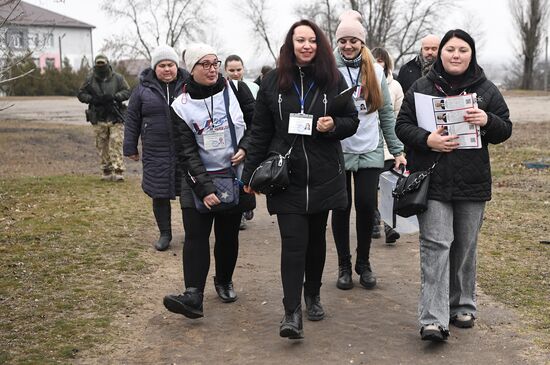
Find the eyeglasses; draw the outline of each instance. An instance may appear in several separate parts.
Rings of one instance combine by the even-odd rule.
[[[218,70],[221,65],[221,61],[219,61],[219,60],[212,63],[208,61],[197,63],[197,65],[201,65],[202,66],[204,70],[210,70],[211,67],[215,67],[213,68]]]

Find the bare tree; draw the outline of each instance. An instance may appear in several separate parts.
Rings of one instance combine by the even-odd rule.
[[[522,89],[533,89],[533,77],[535,62],[537,57],[540,52],[540,48],[543,37],[542,33],[546,28],[549,12],[549,5],[548,0],[528,0],[527,2],[518,0],[509,0],[509,5],[518,35],[521,42],[523,61],[523,72],[521,86]]]
[[[189,41],[203,35],[203,22],[199,15],[204,12],[204,2],[199,0],[121,0],[117,1],[103,0],[102,9],[114,19],[130,21],[131,26],[125,32],[113,36],[103,47],[103,51],[110,52],[116,57],[125,56],[140,56],[150,59],[152,50],[160,44],[167,44],[175,48],[184,40]]]
[[[298,17],[312,19],[322,29],[332,46],[336,46],[336,40],[334,39],[336,28],[338,25],[339,17],[342,7],[340,1],[322,0],[300,4],[295,7],[294,11]]]
[[[396,65],[405,56],[417,53],[419,49],[418,45],[421,38],[430,33],[434,33],[437,24],[443,20],[443,14],[449,12],[452,8],[451,1],[447,0],[350,0],[350,6],[357,8],[363,14],[368,36],[366,41],[369,47],[381,46],[389,49],[394,55]]]
[[[419,49],[418,45],[421,38],[435,31],[436,26],[443,18],[442,14],[447,13],[453,8],[451,0],[349,0],[347,3],[351,9],[358,11],[362,14],[367,35],[365,42],[369,48],[381,46],[389,49],[395,58],[395,63],[398,64],[405,56],[417,53]],[[326,0],[313,0],[296,8],[296,12],[301,15],[317,21],[334,44],[333,38],[338,22],[338,17],[344,7],[341,2]]]
[[[265,0],[246,0],[246,6],[243,10],[243,16],[251,25],[254,32],[258,34],[263,41],[275,63],[277,61],[276,50],[273,49],[273,43],[272,36],[270,32],[270,27],[267,21],[268,18],[267,13],[268,9]],[[239,6],[242,7],[242,2],[238,1]]]
[[[0,9],[2,9],[2,15],[0,18],[0,87],[8,86],[13,82],[30,74],[35,70],[33,68],[22,73],[17,73],[15,72],[19,67],[30,59],[33,53],[32,50],[28,49],[19,54],[16,55],[11,44],[10,35],[8,31],[8,25],[22,15],[19,6],[21,0],[0,0]],[[0,111],[4,110],[12,106],[13,105],[0,105]]]

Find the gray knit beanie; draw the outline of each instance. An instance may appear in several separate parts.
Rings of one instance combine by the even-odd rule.
[[[179,68],[179,58],[177,54],[173,48],[167,45],[159,45],[153,52],[151,56],[151,68],[154,70],[157,64],[163,61],[168,60],[174,62]]]
[[[191,73],[193,68],[198,62],[202,58],[207,55],[214,54],[212,55],[217,55],[216,50],[212,46],[202,43],[196,43],[188,46],[185,51],[185,62],[187,70]]]

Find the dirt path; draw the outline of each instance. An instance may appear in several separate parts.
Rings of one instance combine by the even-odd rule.
[[[299,364],[407,364],[412,363],[439,364],[443,361],[452,364],[541,364],[545,361],[541,354],[536,354],[526,334],[521,333],[519,319],[513,312],[494,302],[484,294],[479,295],[479,319],[473,329],[465,330],[452,327],[448,343],[433,344],[420,341],[416,319],[417,298],[419,290],[419,258],[416,235],[410,235],[400,240],[397,247],[387,247],[381,238],[373,241],[372,262],[380,284],[375,290],[368,291],[359,287],[355,276],[356,287],[349,291],[338,290],[334,285],[337,272],[337,260],[331,232],[329,236],[327,259],[321,296],[327,315],[325,320],[318,322],[304,321],[305,339],[301,341],[289,341],[278,336],[278,327],[282,312],[282,292],[279,273],[280,244],[275,219],[267,214],[261,200],[255,218],[241,234],[240,254],[234,279],[239,298],[234,304],[224,304],[217,297],[210,277],[205,291],[204,318],[195,321],[166,311],[161,303],[163,295],[183,290],[181,267],[181,243],[175,244],[168,252],[158,253],[149,247],[151,262],[158,265],[158,270],[142,280],[142,289],[136,295],[144,297],[146,304],[117,323],[125,328],[126,335],[119,341],[99,350],[105,355],[98,356],[88,353],[80,354],[78,364]],[[174,241],[182,242],[181,227]],[[154,229],[148,239],[153,240]],[[212,262],[210,276],[214,275]]]
[[[46,121],[59,122],[71,124],[85,124],[84,113],[86,105],[81,103],[74,97],[5,97],[0,99],[0,107],[14,105],[6,110],[0,112],[0,118],[6,120],[13,119],[32,121]],[[524,95],[518,95],[514,94],[505,94],[505,98],[510,110],[511,115],[511,119],[514,123],[519,122],[538,122],[550,120],[550,116],[548,112],[548,105],[550,105],[550,95],[543,96],[539,95],[528,96]]]

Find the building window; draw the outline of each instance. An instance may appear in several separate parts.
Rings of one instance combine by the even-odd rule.
[[[54,39],[53,34],[49,33],[44,35],[44,45],[47,47],[54,47]]]
[[[45,61],[46,68],[51,69],[53,69],[55,66],[55,59],[53,58],[46,58]]]
[[[23,33],[21,32],[15,32],[11,34],[11,43],[12,47],[19,49],[19,48],[23,48]]]

